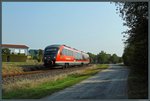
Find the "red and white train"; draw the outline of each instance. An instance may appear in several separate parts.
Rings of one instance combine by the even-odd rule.
[[[44,65],[47,66],[54,66],[56,65],[66,67],[66,68],[70,66],[79,65],[89,64],[90,60],[89,59],[89,55],[86,53],[82,51],[80,51],[74,48],[68,47],[70,46],[62,45],[49,45],[51,46],[47,46],[44,51],[44,58],[43,56],[44,61]]]

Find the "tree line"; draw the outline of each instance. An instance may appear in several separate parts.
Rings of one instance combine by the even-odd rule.
[[[120,15],[124,21],[124,25],[128,27],[128,29],[127,30],[123,32],[123,34],[125,38],[124,42],[125,44],[124,52],[122,57],[125,65],[128,65],[128,68],[130,68],[130,73],[128,79],[128,92],[129,98],[148,99],[148,2],[125,2],[123,3],[117,3],[118,7],[118,10]]]
[[[96,55],[92,53],[88,52],[90,58],[90,62],[93,63],[107,64],[111,63],[115,64],[118,63],[122,63],[122,57],[117,56],[116,54],[112,54],[112,55],[107,53],[103,51],[102,51]]]
[[[127,30],[123,32],[124,38],[125,36],[125,42],[124,40],[125,46],[123,56],[123,58],[124,64],[129,66],[138,68],[142,70],[147,71],[148,69],[148,2],[126,2],[124,3],[116,3],[117,5],[117,10],[118,10],[120,15],[125,22],[124,21],[124,26],[127,26],[128,28]]]

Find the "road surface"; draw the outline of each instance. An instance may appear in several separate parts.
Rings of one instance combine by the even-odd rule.
[[[55,93],[51,95],[44,98],[41,99],[43,100],[54,100],[59,99],[63,100],[72,99],[126,99],[128,98],[127,93],[127,81],[129,70],[124,66],[115,65],[111,64],[109,68],[104,70],[93,76],[88,79],[85,80],[71,87],[65,89],[61,91]]]

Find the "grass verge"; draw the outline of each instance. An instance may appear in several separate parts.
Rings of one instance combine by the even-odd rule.
[[[31,99],[41,98],[43,97],[51,94],[58,91],[70,86],[71,86],[82,81],[82,80],[86,79],[91,76],[92,76],[100,71],[100,70],[108,68],[108,65],[98,65],[94,67],[93,68],[87,69],[79,73],[77,73],[71,74],[66,76],[52,81],[48,81],[48,79],[43,82],[38,82],[35,84],[35,81],[31,82],[30,84],[26,85],[26,88],[25,86],[19,87],[15,89],[11,89],[7,91],[3,90],[2,94],[2,98],[5,99],[28,99],[26,98]],[[29,85],[33,85],[32,83],[34,83],[34,87]]]
[[[38,69],[42,69],[44,67],[40,66],[43,64],[41,63],[40,63],[34,60],[29,60],[31,61],[23,62],[2,62],[2,75],[6,75],[13,74],[23,73],[27,71],[30,71],[34,69],[34,70]]]
[[[141,70],[137,70],[137,69],[132,67],[132,70],[131,68],[130,73],[128,79],[128,98],[131,99],[147,99],[148,97],[148,75],[147,71],[145,72],[144,72]]]

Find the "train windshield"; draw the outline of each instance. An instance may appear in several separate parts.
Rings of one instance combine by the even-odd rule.
[[[56,47],[49,47],[51,48],[46,48],[44,54],[47,55],[56,55],[58,51],[58,48]]]

